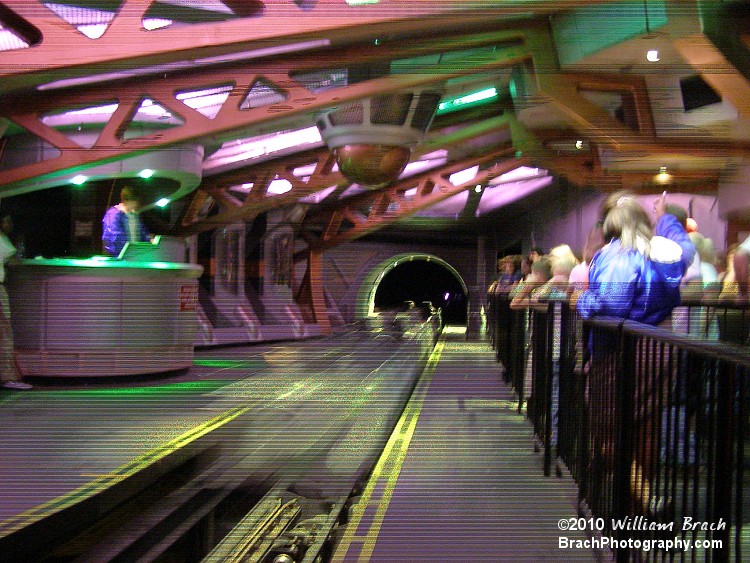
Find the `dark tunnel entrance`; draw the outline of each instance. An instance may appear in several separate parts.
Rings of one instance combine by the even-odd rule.
[[[405,260],[388,271],[378,285],[374,299],[375,310],[385,310],[400,307],[407,301],[413,301],[418,307],[424,301],[430,301],[434,307],[441,309],[443,323],[449,325],[466,325],[468,318],[467,311],[468,297],[460,280],[453,272],[442,264],[425,259]]]

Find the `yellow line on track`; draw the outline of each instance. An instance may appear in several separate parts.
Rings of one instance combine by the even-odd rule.
[[[432,381],[435,370],[445,346],[441,340],[435,347],[428,361],[419,383],[393,431],[358,502],[352,509],[352,517],[331,561],[336,562],[352,560],[355,556],[359,562],[367,562],[372,554],[414,433],[428,389]],[[366,530],[359,530],[366,509],[375,507],[375,512],[372,522]],[[379,498],[373,498],[374,491],[381,483],[383,492]],[[353,555],[348,556],[351,550]]]
[[[4,537],[33,523],[40,521],[53,514],[89,498],[101,491],[123,481],[133,475],[201,437],[237,418],[247,412],[252,407],[235,407],[187,431],[164,444],[148,451],[115,469],[67,493],[10,518],[0,522],[0,538]]]

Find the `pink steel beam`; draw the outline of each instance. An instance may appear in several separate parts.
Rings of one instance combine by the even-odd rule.
[[[337,104],[378,94],[443,82],[453,77],[505,69],[529,60],[531,56],[525,45],[517,43],[525,37],[518,31],[502,31],[497,33],[410,42],[407,46],[369,45],[254,64],[240,64],[218,69],[200,69],[181,75],[134,80],[122,84],[115,90],[109,85],[86,88],[70,92],[45,92],[35,95],[31,101],[28,97],[8,99],[0,111],[0,117],[6,117],[60,150],[60,156],[0,172],[0,186],[26,182],[34,178],[54,178],[94,163],[108,162],[177,143],[215,139],[230,132],[271,123],[290,116],[311,114]],[[410,57],[509,41],[514,43],[472,63],[442,67],[438,64],[422,64],[412,73],[387,76],[314,94],[293,79],[296,72],[323,68],[330,69]],[[42,122],[43,116],[70,108],[96,107],[117,102],[118,108],[109,118],[95,143],[89,149],[79,145],[62,133]],[[149,98],[179,117],[185,123],[133,139],[123,139],[123,133],[130,124],[144,98]],[[202,90],[230,83],[233,89],[215,117],[210,119],[176,98],[176,92]],[[241,101],[260,79],[285,97],[283,102],[250,109],[240,109]],[[539,30],[529,30],[533,37]]]
[[[506,147],[488,155],[466,160],[443,167],[438,171],[429,172],[399,182],[393,186],[385,189],[359,194],[344,201],[343,205],[325,214],[308,218],[306,224],[324,222],[325,226],[319,241],[310,245],[314,250],[319,251],[355,239],[392,224],[403,218],[435,204],[520,166],[528,164],[527,158],[512,158],[516,149],[512,147]],[[478,172],[472,180],[456,185],[452,184],[449,180],[450,175],[473,166],[489,165],[487,168]],[[416,193],[407,197],[406,192],[415,189]]]
[[[191,205],[180,226],[173,234],[186,236],[214,229],[225,224],[250,221],[260,213],[293,204],[303,197],[334,185],[350,183],[338,172],[332,172],[334,160],[328,149],[318,149],[289,157],[280,162],[275,161],[230,173],[206,180],[195,194],[195,205]],[[220,205],[220,212],[208,218],[197,218],[197,210],[205,200],[205,194],[211,195]],[[251,182],[253,185],[243,202],[228,194],[227,190],[230,186]],[[269,194],[268,189],[274,179],[287,180],[291,186],[290,190],[283,194]],[[295,168],[315,163],[315,169],[306,180],[292,174]]]
[[[328,149],[323,148],[296,154],[285,158],[224,173],[204,179],[199,189],[195,191],[175,234],[184,236],[214,229],[222,225],[242,221],[249,221],[262,212],[294,204],[301,198],[332,186],[343,188],[351,184],[338,170],[334,171],[335,159]],[[417,147],[414,152],[415,158],[433,151],[464,143],[489,132],[508,129],[508,120],[504,115],[478,124],[474,124],[446,133],[436,132],[433,139]],[[223,195],[230,187],[250,183],[254,184],[243,202],[229,199]],[[200,217],[200,211],[209,195],[219,203],[222,211],[209,217]],[[286,179],[290,185],[290,190],[283,194],[270,194],[268,190],[274,179]],[[315,164],[312,174],[304,178],[293,175],[294,169]],[[471,167],[471,160],[464,165],[453,163],[453,167],[458,166]]]
[[[581,5],[591,5],[592,0],[538,0],[467,3],[463,0],[381,0],[373,5],[351,6],[344,0],[318,0],[303,8],[293,0],[235,0],[224,2],[240,17],[226,21],[167,27],[149,31],[143,28],[142,19],[154,2],[150,0],[124,0],[102,37],[91,40],[39,2],[24,0],[3,0],[0,4],[0,17],[6,26],[18,31],[32,46],[28,48],[2,52],[0,92],[37,85],[62,77],[84,76],[93,72],[110,72],[114,70],[183,61],[256,49],[273,48],[286,43],[327,38],[336,46],[382,35],[396,36],[451,32],[461,29],[495,29],[507,18],[526,14],[544,15]]]

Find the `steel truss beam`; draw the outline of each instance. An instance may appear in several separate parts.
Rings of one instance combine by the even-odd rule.
[[[265,127],[272,131],[271,124],[289,117],[310,114],[344,102],[421,86],[440,83],[454,77],[506,69],[531,60],[532,54],[524,43],[527,35],[536,36],[540,30],[510,31],[409,42],[405,45],[369,45],[342,49],[326,53],[275,59],[271,62],[245,63],[217,69],[202,69],[173,76],[127,81],[114,90],[110,85],[67,91],[38,93],[32,101],[26,98],[9,99],[4,104],[0,114],[58,149],[60,156],[0,172],[0,184],[8,190],[15,184],[23,185],[37,178],[54,178],[95,163],[107,162],[180,143],[216,141],[234,131]],[[482,57],[476,57],[447,65],[420,62],[417,68],[405,69],[405,73],[382,77],[315,93],[302,86],[294,77],[298,72],[339,68],[496,44],[510,44]],[[89,148],[76,143],[63,132],[45,124],[44,116],[75,108],[98,107],[117,103],[117,108],[107,121],[94,144]],[[183,122],[170,128],[130,139],[123,138],[145,98],[159,104]],[[179,92],[204,90],[230,84],[232,89],[215,117],[211,119],[176,98]],[[242,101],[259,81],[283,96],[284,101],[261,107],[241,109]]]
[[[260,213],[297,203],[302,198],[324,189],[335,186],[340,190],[352,184],[338,170],[334,170],[335,159],[327,148],[321,148],[261,164],[224,173],[204,179],[199,189],[193,193],[174,234],[185,236],[214,229],[222,225],[242,221],[250,221]],[[472,139],[495,132],[508,130],[508,117],[504,115],[447,132],[438,130],[431,132],[426,141],[417,147],[412,155],[416,158],[434,151],[464,144]],[[253,183],[243,202],[227,193],[230,187]],[[289,182],[290,190],[283,194],[272,194],[267,191],[275,179],[283,179]],[[220,212],[209,217],[201,216],[208,197],[212,197],[221,208]],[[313,172],[303,177],[294,174],[295,169],[313,166]]]
[[[324,227],[319,239],[310,242],[311,248],[318,252],[336,245],[353,240],[390,225],[404,218],[473,187],[487,182],[493,178],[528,163],[526,158],[514,158],[515,149],[511,147],[504,148],[482,157],[470,159],[444,167],[437,171],[429,172],[403,180],[388,188],[356,195],[344,200],[341,206],[333,210],[309,218],[305,221],[308,234],[312,225],[322,223]],[[476,165],[487,167],[480,170],[472,180],[456,185],[452,184],[449,179],[451,174]],[[406,192],[411,190],[416,192],[407,196]]]
[[[147,31],[143,25],[143,18],[155,2],[151,0],[123,0],[104,34],[96,39],[90,39],[41,3],[24,0],[3,0],[0,4],[0,21],[28,43],[31,47],[3,52],[0,70],[0,92],[35,86],[64,76],[77,77],[94,73],[185,61],[261,49],[278,50],[279,44],[300,43],[324,39],[338,45],[382,37],[387,24],[387,36],[400,38],[484,29],[496,29],[518,15],[528,17],[529,12],[540,16],[571,7],[592,4],[591,0],[538,0],[468,3],[462,0],[443,1],[427,0],[381,0],[376,4],[350,7],[345,0],[318,0],[303,3],[293,0],[228,0],[224,2],[236,15],[225,21],[188,24],[190,8],[165,6],[158,17],[170,18],[169,9],[175,10],[174,19],[183,24]],[[214,13],[195,9],[196,18],[217,19]],[[79,4],[98,8],[96,2],[80,0]]]
[[[324,148],[286,157],[282,160],[269,162],[207,179],[195,193],[191,202],[184,213],[174,234],[180,236],[187,236],[214,229],[223,225],[238,222],[247,222],[264,212],[293,204],[306,196],[329,187],[350,184],[338,171],[333,171],[335,162],[331,153],[327,149]],[[220,205],[220,212],[210,217],[200,217],[200,211],[209,195]],[[267,191],[271,183],[277,179],[287,180],[291,186],[290,190],[283,194],[271,194]],[[232,186],[253,183],[243,202],[231,195],[228,190]],[[308,177],[300,178],[293,173],[297,167],[314,165],[314,171]]]
[[[327,312],[324,290],[323,279],[322,253],[307,249],[305,256],[307,264],[305,273],[295,296],[295,300],[303,312],[309,312],[310,317],[307,322],[318,324],[323,334],[328,334],[331,330],[331,324]]]

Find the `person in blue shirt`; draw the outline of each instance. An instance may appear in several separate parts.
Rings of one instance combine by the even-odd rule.
[[[653,232],[648,215],[632,194],[619,192],[609,197],[604,208],[608,210],[602,229],[604,240],[609,242],[592,258],[589,273],[589,288],[578,295],[575,302],[576,308],[584,319],[599,316],[608,316],[627,319],[654,325],[658,325],[669,319],[672,309],[680,303],[680,280],[695,256],[696,251],[684,228],[673,215],[666,213],[666,193],[655,203],[656,226]]]
[[[633,195],[626,192],[617,192],[607,199],[603,208],[603,236],[606,243],[591,260],[588,289],[574,293],[570,300],[584,319],[601,316],[621,318],[659,326],[671,331],[671,312],[680,302],[680,282],[697,252],[683,226],[675,216],[666,212],[666,191],[655,203],[656,224],[653,230],[649,216]],[[636,373],[622,375],[634,378],[634,410],[631,424],[634,442],[631,476],[631,499],[636,510],[654,518],[668,517],[672,509],[669,497],[660,495],[654,489],[656,447],[654,443],[655,429],[661,427],[660,410],[655,399],[664,395],[671,367],[668,349],[653,350],[644,345],[639,352]],[[591,406],[592,426],[600,429],[593,447],[607,460],[613,460],[613,419],[618,399],[615,394],[615,383],[609,370],[594,370],[594,363],[607,364],[607,356],[614,348],[610,334],[594,331],[591,340],[592,368],[589,380],[589,394],[598,398]]]
[[[141,222],[138,213],[141,206],[141,199],[133,188],[127,186],[122,188],[120,196],[120,203],[108,209],[102,220],[102,238],[104,249],[107,253],[113,256],[118,256],[127,242],[148,242],[151,238],[148,231]]]
[[[496,281],[497,283],[497,291],[506,292],[510,291],[521,279],[520,260],[517,261],[515,256],[509,255],[498,261],[499,273]]]

